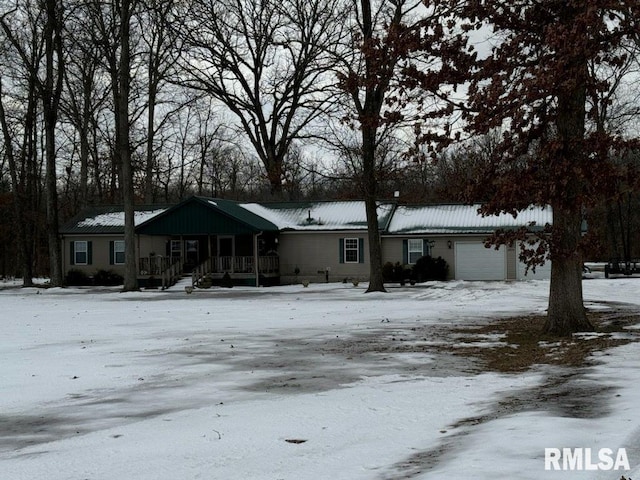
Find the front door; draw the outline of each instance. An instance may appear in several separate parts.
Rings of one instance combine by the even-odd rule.
[[[185,258],[184,271],[187,273],[191,272],[199,263],[199,240],[185,240],[184,243],[185,254]]]
[[[218,246],[219,266],[221,271],[233,271],[234,242],[234,237],[230,236],[222,236],[218,238]]]

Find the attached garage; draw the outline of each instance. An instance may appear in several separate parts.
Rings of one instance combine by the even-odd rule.
[[[527,267],[525,263],[521,261],[517,257],[517,270],[516,274],[518,280],[532,280],[549,279],[551,275],[551,262],[547,260],[544,265],[541,266],[539,265],[535,267],[535,274],[530,268],[527,272]],[[520,247],[518,243],[516,250],[516,256],[518,256],[520,251]]]
[[[506,255],[504,246],[497,250],[494,248],[486,248],[482,242],[477,242],[455,242],[455,279],[466,280],[504,280],[507,278]]]

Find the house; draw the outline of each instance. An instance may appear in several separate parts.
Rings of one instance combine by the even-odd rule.
[[[205,279],[214,283],[219,282],[227,275],[234,284],[269,285],[302,281],[340,281],[345,278],[366,280],[369,274],[368,241],[364,201],[346,201],[267,203],[241,203],[228,200],[194,196],[176,205],[138,207],[135,217],[139,281],[141,286],[170,286],[181,275],[190,274],[195,285]],[[551,209],[533,207],[514,218],[510,215],[482,217],[478,212],[478,206],[452,205],[398,205],[392,202],[381,202],[378,207],[378,219],[383,251],[383,261],[410,265],[423,255],[440,256],[450,265],[449,278],[469,280],[512,280],[549,277],[549,263],[525,276],[525,265],[518,260],[518,247],[485,248],[484,240],[498,228],[508,229],[534,225],[539,229],[552,220]],[[90,276],[100,269],[122,271],[124,263],[124,214],[116,206],[88,210],[61,227],[64,249],[64,268],[81,270]]]

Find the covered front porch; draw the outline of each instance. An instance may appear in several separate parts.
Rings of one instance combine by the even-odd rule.
[[[138,277],[140,286],[168,288],[181,278],[191,276],[193,287],[202,287],[215,285],[223,285],[229,281],[234,285],[265,286],[279,284],[279,258],[276,252],[278,238],[271,234],[265,238],[258,235],[241,235],[237,236],[203,236],[166,239],[166,255],[159,255],[154,252],[139,258]],[[140,239],[140,253],[148,249],[144,245],[151,243]]]
[[[191,276],[193,286],[203,288],[214,285],[273,285],[279,283],[278,230],[273,224],[242,209],[234,202],[193,197],[161,215],[138,227],[139,284],[166,288],[185,276]]]

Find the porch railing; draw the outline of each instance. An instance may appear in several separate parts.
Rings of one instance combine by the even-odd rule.
[[[227,272],[231,274],[236,273],[247,274],[251,274],[255,273],[255,258],[252,256],[224,256],[220,257],[210,257],[192,270],[192,284],[197,285],[208,273],[223,273]],[[260,274],[276,274],[279,270],[279,257],[275,256],[262,256],[258,258],[258,269]]]
[[[171,260],[170,266],[162,272],[162,290],[166,289],[172,286],[177,282],[180,277],[182,273],[182,258],[177,257],[173,257]]]
[[[165,289],[175,284],[182,272],[182,257],[177,257],[152,256],[148,257],[139,258],[138,271],[140,276],[159,277],[161,281],[162,288]]]
[[[221,257],[211,257],[207,259],[192,270],[192,284],[196,285],[209,273],[255,274],[255,258],[251,256],[223,256]],[[152,256],[154,257],[144,257],[139,259],[138,271],[141,276],[149,277],[154,276],[160,278],[163,290],[176,283],[183,271],[183,259],[179,257]],[[258,260],[258,270],[260,274],[277,274],[279,270],[279,256],[260,256]]]
[[[156,276],[161,274],[174,264],[176,263],[181,263],[181,259],[178,257],[151,256],[149,257],[143,257],[139,259],[139,264],[138,271],[140,275]]]
[[[193,269],[191,274],[192,276],[192,286],[196,286],[200,284],[199,283],[207,274],[212,272],[212,268],[214,257],[210,257],[203,262],[198,265]]]
[[[255,273],[255,258],[252,256],[221,256],[221,257],[212,257],[211,270],[212,273],[222,273],[226,272],[233,273]],[[258,269],[259,273],[277,273],[279,270],[279,257],[275,256],[260,256],[258,259]]]

